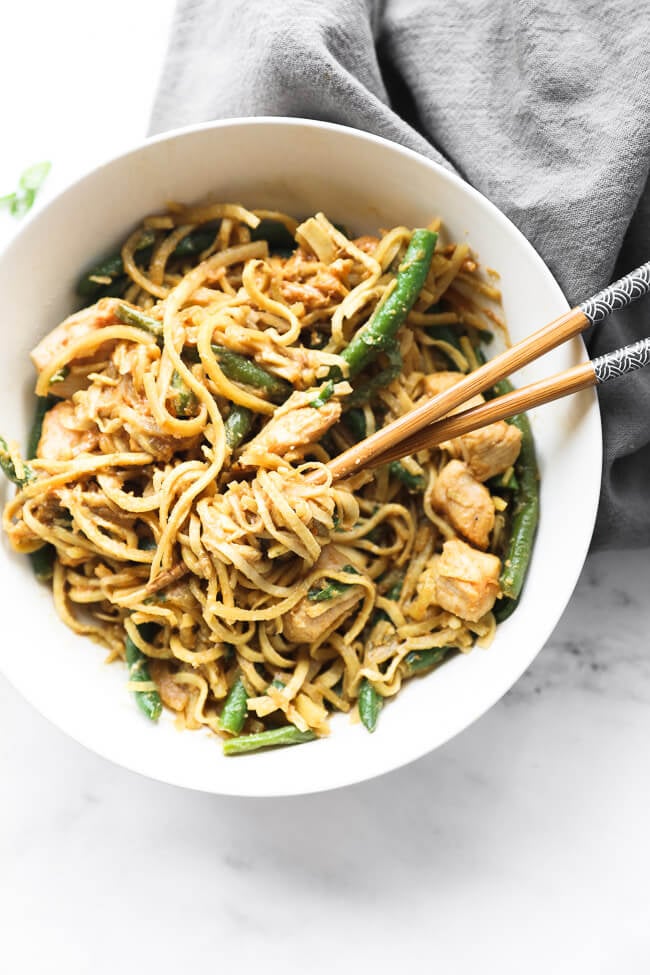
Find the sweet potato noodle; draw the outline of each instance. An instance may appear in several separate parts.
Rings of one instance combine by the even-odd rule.
[[[166,213],[146,218],[117,253],[85,275],[78,288],[91,303],[51,331],[33,351],[42,424],[33,458],[23,461],[14,443],[2,455],[20,488],[4,511],[4,527],[15,550],[49,558],[56,611],[70,628],[110,648],[109,660],[128,660],[130,689],[152,718],[163,701],[184,728],[206,727],[226,739],[281,745],[287,726],[300,740],[328,734],[332,711],[349,712],[373,730],[381,701],[398,693],[404,679],[493,638],[504,547],[509,527],[521,433],[504,421],[346,482],[332,483],[327,460],[476,368],[481,347],[501,325],[496,274],[484,275],[468,245],[445,242],[439,220],[429,224],[431,249],[419,286],[392,332],[367,349],[360,367],[351,368],[344,352],[370,321],[380,321],[401,286],[412,230],[402,225],[355,239],[320,213],[300,223],[289,216],[228,203],[198,207],[170,205]]]

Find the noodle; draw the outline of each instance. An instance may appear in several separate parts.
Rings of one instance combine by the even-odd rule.
[[[320,213],[300,224],[289,215],[220,203],[196,208],[170,204],[168,213],[147,217],[120,249],[125,282],[120,297],[100,295],[115,283],[109,274],[88,274],[99,300],[58,325],[34,350],[37,395],[59,397],[45,417],[36,458],[26,462],[31,473],[5,508],[3,526],[17,552],[54,547],[53,597],[59,615],[70,628],[108,646],[112,658],[125,656],[125,640],[150,663],[151,676],[131,677],[126,688],[136,694],[159,694],[182,726],[227,735],[220,721],[224,702],[239,679],[247,692],[246,730],[258,732],[288,721],[301,731],[327,735],[331,710],[355,713],[360,687],[369,681],[379,698],[393,696],[412,672],[409,655],[467,650],[491,642],[496,625],[492,607],[499,594],[500,544],[509,516],[509,497],[494,487],[496,474],[511,477],[519,446],[494,423],[490,442],[456,441],[368,474],[334,484],[326,462],[338,452],[407,412],[478,364],[477,336],[500,324],[498,289],[484,280],[468,244],[438,245],[424,286],[390,350],[382,347],[360,376],[351,376],[341,354],[357,330],[390,299],[412,231],[402,226],[354,240]],[[257,236],[263,220],[298,241],[288,252]],[[479,537],[475,509],[484,516],[487,533]],[[25,472],[13,447],[15,470]]]

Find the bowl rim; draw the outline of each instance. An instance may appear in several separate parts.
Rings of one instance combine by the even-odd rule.
[[[508,677],[507,686],[498,689],[482,702],[481,710],[468,721],[463,717],[456,725],[452,722],[444,739],[434,743],[413,743],[399,749],[399,756],[391,754],[382,768],[365,772],[356,766],[347,773],[343,767],[336,779],[289,789],[286,785],[273,789],[260,789],[252,776],[249,789],[221,787],[216,789],[207,784],[182,782],[172,775],[168,776],[141,767],[136,760],[127,762],[110,754],[109,748],[85,741],[61,722],[53,710],[33,702],[28,688],[2,665],[1,671],[7,680],[34,709],[55,727],[89,750],[116,765],[155,781],[210,794],[258,798],[271,798],[315,794],[365,782],[405,766],[444,745],[489,712],[500,699],[514,686],[544,647],[572,596],[590,546],[599,502],[599,490],[594,490],[589,501],[588,522],[591,527],[579,546],[574,548],[575,569],[566,588],[565,597],[552,624],[540,627],[541,640],[536,635],[537,652]],[[340,134],[376,145],[428,166],[441,178],[454,184],[481,207],[489,209],[491,217],[510,234],[514,234],[519,246],[525,249],[540,275],[555,292],[568,311],[570,306],[558,282],[533,245],[516,225],[487,197],[451,169],[421,153],[384,137],[350,126],[307,118],[278,116],[252,116],[211,120],[175,128],[134,143],[64,181],[52,196],[34,209],[0,249],[0,263],[32,226],[40,220],[68,194],[72,194],[79,185],[120,161],[136,155],[149,146],[179,140],[198,132],[258,126],[271,127],[289,126],[298,129],[313,129]],[[594,466],[603,467],[602,423],[598,399],[593,389],[584,392],[591,397],[590,412],[600,434],[592,445]]]

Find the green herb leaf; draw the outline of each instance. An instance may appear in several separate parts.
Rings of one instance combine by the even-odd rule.
[[[197,404],[197,400],[195,394],[186,385],[180,374],[175,370],[172,375],[171,386],[174,390],[176,395],[176,407],[178,416],[184,418],[193,415]]]
[[[446,655],[456,648],[446,646],[439,648],[424,649],[419,651],[412,651],[407,654],[403,661],[403,665],[408,675],[411,676],[419,673],[423,673],[442,662]]]
[[[61,368],[54,373],[49,381],[49,385],[57,384],[64,381],[67,377],[69,373],[69,367],[66,365]]]
[[[35,191],[29,190],[21,194],[16,194],[15,197],[10,206],[10,211],[13,216],[18,217],[24,216],[32,207],[35,197]]]
[[[378,693],[368,679],[364,677],[359,688],[358,699],[358,708],[361,721],[369,732],[374,732],[376,728],[379,714],[384,702],[382,697]]]
[[[34,472],[30,466],[23,461],[19,463],[19,469],[16,468],[15,458],[11,454],[4,438],[0,437],[0,468],[6,477],[20,488],[24,487],[27,483],[35,478]]]
[[[40,188],[50,171],[52,164],[48,161],[42,161],[31,166],[24,170],[20,178],[19,185],[22,190],[37,192]]]
[[[51,169],[51,162],[39,162],[25,169],[19,179],[19,187],[17,191],[0,197],[0,206],[7,207],[13,216],[20,217],[27,213],[32,207],[39,189]]]
[[[316,602],[325,601],[336,597],[349,589],[353,583],[345,583],[340,581],[323,578],[313,587],[308,592],[308,600]],[[353,565],[348,564],[342,567],[341,571],[346,573],[359,574],[358,570]]]

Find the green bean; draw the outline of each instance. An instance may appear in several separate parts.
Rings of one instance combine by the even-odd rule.
[[[345,404],[346,410],[370,403],[376,396],[379,391],[387,386],[400,374],[403,364],[402,357],[397,343],[394,339],[392,343],[385,351],[386,355],[389,361],[389,365],[381,370],[366,382],[358,386],[346,399]]]
[[[520,453],[514,466],[514,474],[504,486],[514,491],[514,505],[509,536],[505,549],[500,580],[503,597],[497,602],[493,613],[498,623],[505,621],[516,609],[528,569],[539,516],[539,477],[534,442],[530,423],[526,414],[519,414],[506,421],[520,430],[522,436]],[[488,400],[511,392],[514,387],[507,378],[498,382],[484,394]],[[486,357],[478,346],[475,350],[479,364],[484,364]]]
[[[293,390],[292,386],[284,380],[268,372],[252,360],[221,346],[211,345],[212,351],[226,377],[234,381],[257,388],[261,391],[273,402],[282,402],[287,399]]]
[[[368,404],[375,398],[379,391],[385,388],[395,378],[397,374],[391,366],[380,371],[366,382],[362,384],[355,389],[346,397],[345,404],[346,411]]]
[[[366,437],[367,428],[365,416],[363,410],[357,408],[353,408],[344,413],[341,421],[355,438],[355,443]]]
[[[93,280],[93,278],[112,278],[115,285],[122,278],[125,283],[129,280],[124,274],[124,269],[121,253],[115,253],[99,262],[83,274],[77,283],[76,290],[81,297],[93,298],[106,294],[106,289],[112,287]],[[220,221],[210,221],[185,236],[177,245],[171,255],[172,259],[192,257],[198,255],[211,246],[219,229]],[[250,231],[251,241],[266,240],[271,251],[292,252],[296,246],[295,240],[285,225],[277,221],[263,219],[258,226]],[[140,263],[147,264],[150,259],[155,236],[152,231],[144,231],[135,249],[135,253],[140,256]]]
[[[418,297],[428,274],[437,238],[437,234],[425,229],[415,229],[413,233],[402,263],[396,277],[396,286],[383,303],[379,305],[365,326],[359,330],[341,354],[349,368],[349,375],[353,376],[360,372],[380,351],[385,351],[391,344]]]
[[[272,402],[281,402],[288,398],[294,388],[288,382],[268,372],[252,360],[229,349],[218,345],[212,345],[211,348],[224,374],[230,379],[260,389]],[[120,321],[148,332],[160,340],[163,335],[163,326],[160,321],[129,305],[120,303],[116,306],[115,314]]]
[[[172,253],[172,258],[181,258],[195,256],[201,253],[212,245],[219,228],[219,223],[202,224],[201,228],[190,233],[180,241]]]
[[[44,418],[46,414],[59,400],[54,395],[49,395],[44,397],[36,397],[36,408],[27,443],[27,459],[30,460],[36,457],[39,442],[41,437]]]
[[[0,435],[0,468],[8,479],[21,488],[34,479],[36,475],[29,465],[22,461],[22,473],[17,469],[14,460],[10,454],[6,441]]]
[[[250,237],[252,241],[257,241],[264,240],[268,243],[269,251],[290,254],[296,247],[296,242],[293,236],[285,225],[278,221],[265,218],[261,220],[257,227],[250,230]]]
[[[224,742],[223,751],[226,756],[246,753],[272,747],[294,745],[314,740],[317,736],[311,731],[301,731],[292,724],[274,729],[250,735],[233,738]]]
[[[273,402],[283,402],[293,391],[291,384],[267,371],[252,360],[227,348],[213,344],[211,349],[225,376],[234,381],[257,388]],[[183,353],[184,358],[190,362],[195,363],[200,362],[200,357],[196,348],[192,346],[187,346]]]
[[[225,435],[227,444],[232,451],[240,445],[250,431],[253,420],[253,414],[251,410],[238,404],[233,404],[227,418],[224,422]]]
[[[518,600],[511,598],[505,597],[498,600],[493,611],[494,616],[497,623],[502,623],[511,616],[517,607],[518,603]]]
[[[416,674],[424,673],[441,662],[447,654],[456,648],[450,647],[441,647],[409,652],[404,658],[403,663],[407,676],[412,676]]]
[[[100,261],[83,274],[78,281],[76,287],[76,294],[89,300],[96,300],[100,297],[122,294],[130,279],[124,273],[124,268],[121,253],[115,253]],[[180,241],[170,256],[175,259],[196,256],[211,246],[219,229],[220,221],[211,221],[190,233]],[[296,247],[295,241],[287,228],[280,222],[265,219],[261,221],[257,228],[251,230],[251,240],[267,240],[270,251],[291,253]],[[135,250],[139,256],[141,264],[147,265],[151,257],[156,234],[148,230],[143,232]],[[111,284],[104,284],[94,278],[111,278]]]
[[[197,403],[197,399],[194,393],[187,386],[179,373],[175,370],[172,375],[171,386],[176,392],[176,410],[177,416],[184,418],[193,414]]]
[[[491,390],[485,392],[484,394],[487,399],[491,399],[513,391],[514,387],[512,383],[507,378],[497,382],[492,388]],[[508,422],[512,422],[516,418],[512,417]]]
[[[124,276],[124,271],[123,262],[120,254],[114,254],[105,259],[86,272],[78,281],[76,287],[76,293],[81,297],[88,298],[92,298],[105,287],[110,286],[92,279],[95,278],[110,278],[113,284],[117,278]]]
[[[94,301],[107,297],[123,297],[128,287],[132,284],[132,280],[126,275],[120,275],[113,280],[110,285],[101,285],[93,298]]]
[[[130,280],[125,273],[121,252],[113,254],[99,262],[81,276],[76,285],[76,291],[79,296],[93,300],[113,293],[119,294]],[[171,258],[185,258],[198,255],[212,244],[221,222],[211,222],[190,233],[179,242],[172,253]],[[155,236],[154,231],[144,230],[134,252],[139,255],[141,264],[146,265],[151,258]],[[112,278],[111,284],[107,285],[97,281],[93,278]],[[115,286],[120,286],[116,292]]]
[[[93,266],[81,276],[76,285],[76,292],[79,296],[90,299],[96,299],[106,286],[92,278],[109,278],[113,279],[124,274],[124,267],[121,252],[110,255]],[[151,249],[155,239],[155,234],[151,231],[144,231],[141,236],[135,248],[135,253],[140,253],[145,264],[151,255]]]
[[[290,256],[296,248],[296,240],[284,223],[264,217],[257,227],[250,229],[250,237],[252,241],[265,240],[268,244],[270,252],[284,256]],[[349,237],[347,228],[339,224],[333,224],[337,229],[347,237]]]
[[[383,700],[369,680],[364,677],[361,682],[358,695],[358,708],[361,721],[368,731],[371,733],[375,731],[377,724],[379,713],[383,705]]]
[[[503,597],[517,602],[520,596],[528,569],[539,516],[539,476],[532,432],[528,418],[525,414],[519,414],[511,418],[508,422],[519,429],[522,435],[520,452],[515,465],[515,472],[519,488],[515,492],[510,534],[505,553],[500,580]],[[512,384],[507,380],[503,380],[494,387],[499,395],[513,390]],[[497,611],[509,609],[508,616],[515,607],[497,606]]]
[[[220,718],[220,728],[234,735],[239,735],[245,723],[247,715],[247,702],[248,694],[240,676],[232,686],[227,696]]]
[[[54,571],[54,564],[56,557],[56,547],[49,543],[45,543],[42,547],[28,555],[34,574],[39,581],[48,581],[52,579]]]
[[[125,643],[126,661],[128,666],[129,678],[130,682],[150,682],[151,680],[147,664],[147,659],[127,633]],[[150,720],[157,721],[162,711],[161,699],[158,691],[147,691],[141,692],[135,691],[134,696],[139,707]],[[137,628],[144,635],[143,631],[146,624]]]
[[[158,339],[163,338],[163,326],[162,322],[146,314],[139,309],[123,303],[119,303],[115,309],[115,316],[122,322],[147,332]]]

